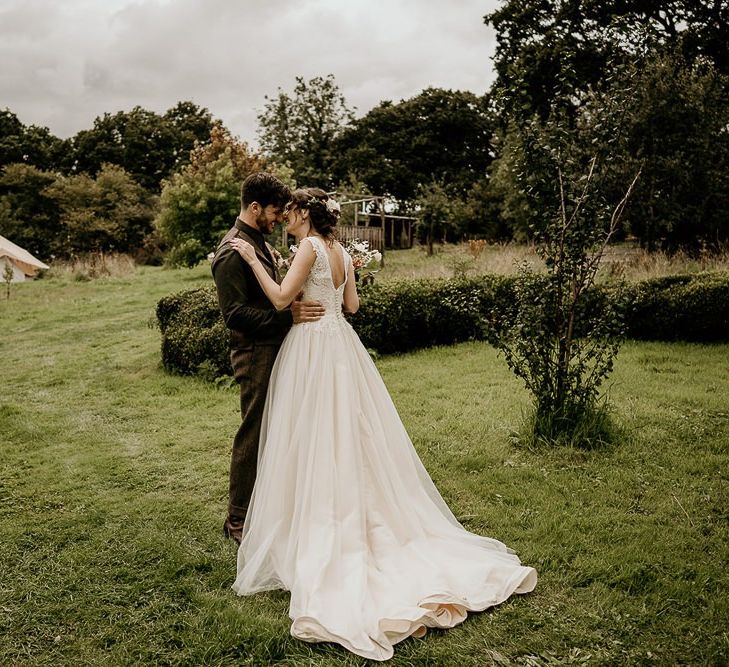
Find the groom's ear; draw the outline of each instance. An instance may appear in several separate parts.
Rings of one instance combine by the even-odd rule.
[[[260,205],[257,201],[253,201],[249,206],[248,208],[251,212],[257,216],[260,215],[261,210],[262,210]]]

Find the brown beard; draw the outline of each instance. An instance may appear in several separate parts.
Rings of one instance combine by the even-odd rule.
[[[258,228],[261,232],[265,234],[269,233],[269,223],[266,217],[265,211],[260,213],[256,220],[256,224]]]

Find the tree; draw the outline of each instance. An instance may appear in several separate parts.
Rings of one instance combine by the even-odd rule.
[[[611,173],[613,183],[624,181],[628,171],[635,171],[637,163],[642,165],[642,176],[632,197],[629,209],[630,231],[648,249],[659,247],[669,250],[680,248],[696,249],[705,246],[716,249],[729,239],[729,133],[729,76],[722,75],[709,63],[688,63],[680,52],[654,55],[626,68],[615,79],[635,79],[635,94],[626,106],[624,141]]]
[[[104,165],[95,179],[85,174],[65,176],[43,171],[29,165],[13,164],[5,167],[0,175],[0,233],[44,260],[99,250],[126,252],[133,251],[141,245],[143,238],[151,229],[157,201],[117,165]]]
[[[493,157],[490,141],[494,126],[487,99],[467,92],[428,88],[415,97],[397,104],[387,101],[381,103],[343,132],[337,143],[335,172],[341,181],[352,171],[374,192],[389,195],[400,202],[401,209],[411,209],[420,188],[434,180],[441,181],[453,196],[463,198],[479,175],[484,173]]]
[[[33,165],[42,170],[53,170],[59,167],[62,155],[66,146],[66,142],[52,135],[47,128],[33,125],[25,126],[8,108],[0,112],[0,167],[14,163],[21,163]]]
[[[165,112],[162,118],[174,130],[176,137],[175,145],[173,151],[177,159],[174,166],[175,170],[189,161],[190,153],[197,144],[208,142],[214,123],[211,113],[205,108],[199,106],[190,101],[181,101]]]
[[[495,341],[513,372],[524,381],[534,400],[535,412],[529,438],[550,442],[564,440],[577,445],[593,445],[607,437],[607,415],[597,407],[598,389],[611,371],[623,333],[623,316],[620,298],[600,298],[590,291],[605,247],[619,229],[623,212],[638,175],[626,184],[620,200],[611,200],[612,193],[604,187],[611,168],[611,148],[620,144],[622,108],[635,91],[627,87],[608,96],[591,94],[574,123],[568,114],[552,109],[546,122],[536,116],[519,133],[515,154],[519,182],[529,202],[530,227],[546,269],[546,276],[534,274],[526,264],[519,272],[515,286],[515,316],[495,328]]]
[[[54,199],[48,192],[48,188],[56,181],[56,175],[33,166],[24,164],[11,164],[4,167],[0,173],[0,233],[45,261],[55,254],[63,255],[66,241],[65,229],[60,219],[60,212]]]
[[[597,137],[575,131],[572,140],[586,142],[583,151],[606,150],[608,141],[612,162],[611,168],[604,176],[601,188],[612,200],[620,200],[625,184],[640,167],[643,171],[625,214],[626,225],[614,235],[615,241],[631,233],[645,248],[674,250],[680,247],[694,249],[707,246],[717,248],[729,238],[729,188],[729,136],[725,130],[729,122],[729,77],[722,75],[708,62],[688,63],[678,49],[674,52],[654,52],[630,62],[614,62],[609,78],[582,91],[581,106],[567,109],[562,107],[563,91],[557,90],[549,114],[558,113],[575,129],[585,112],[582,106],[593,104],[595,94],[608,98],[618,95],[622,100],[619,141],[603,134]],[[526,120],[510,120],[507,131],[499,131],[498,156],[491,166],[483,195],[485,205],[480,209],[491,217],[503,221],[517,239],[523,237],[530,216],[529,204],[520,190],[514,158]],[[571,80],[575,75],[565,66],[565,78]],[[627,86],[632,92],[628,98],[621,93]]]
[[[140,247],[144,238],[152,229],[152,224],[156,211],[156,200],[123,169],[117,165],[105,164],[95,178],[82,174],[59,178],[45,191],[56,202],[61,214],[60,221],[65,229],[65,254],[73,255],[101,251],[130,252]]]
[[[498,151],[499,155],[489,166],[486,174],[472,185],[466,198],[463,213],[463,233],[470,238],[484,238],[495,241],[515,240],[521,243],[529,240],[531,236],[528,225],[530,212],[528,200],[518,185],[516,177],[518,170],[514,146],[515,140],[512,132],[506,132],[502,140],[498,134],[492,139],[492,143]]]
[[[6,299],[9,300],[11,291],[11,284],[13,280],[14,274],[13,269],[9,262],[5,264],[3,271],[3,279],[6,284]]]
[[[502,6],[484,17],[485,23],[492,25],[497,33],[497,45],[494,61],[498,77],[493,90],[501,111],[500,120],[525,121],[535,112],[544,118],[555,101],[555,90],[562,90],[561,106],[573,106],[579,103],[585,90],[610,75],[612,66],[617,62],[644,55],[648,51],[679,48],[689,63],[710,60],[719,72],[729,74],[729,45],[724,28],[729,22],[729,5],[715,0],[661,0],[647,3],[641,0],[508,0]]]
[[[332,73],[326,77],[315,77],[307,82],[301,77],[296,77],[296,83],[292,95],[279,89],[275,98],[266,97],[265,108],[258,116],[260,142],[263,153],[274,162],[287,165],[292,168],[299,183],[330,189],[334,184],[332,170],[334,142],[344,129],[353,121],[354,117],[336,83]]]
[[[161,116],[138,106],[128,112],[120,111],[114,114],[107,113],[95,119],[93,129],[80,131],[72,140],[73,149],[66,167],[67,171],[95,176],[105,163],[120,165],[149,191],[158,193],[162,180],[188,161],[190,152],[197,142],[204,141],[208,136],[213,124],[212,117],[208,111],[189,102],[181,102]]]
[[[18,163],[22,162],[23,152],[21,146],[24,129],[23,125],[16,115],[7,109],[0,111],[0,166],[12,163]]]
[[[428,257],[433,255],[433,245],[435,241],[445,241],[448,231],[453,228],[461,207],[461,202],[450,194],[442,181],[433,180],[429,183],[421,186],[418,191],[417,208],[419,218],[416,230],[419,240],[425,243]]]
[[[230,227],[240,209],[240,185],[249,174],[264,169],[265,161],[257,155],[250,152],[247,145],[233,137],[227,129],[218,123],[212,130],[209,143],[198,147],[192,152],[189,164],[163,182],[160,211],[155,221],[156,229],[172,248],[172,259],[179,258],[179,264],[194,265],[215,248],[220,238]]]

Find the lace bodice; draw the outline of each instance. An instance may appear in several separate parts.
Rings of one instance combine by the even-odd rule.
[[[310,324],[323,324],[325,327],[340,320],[344,321],[342,309],[343,294],[347,279],[351,258],[341,245],[335,244],[335,250],[342,252],[344,260],[345,280],[339,287],[335,288],[332,278],[332,273],[328,253],[323,241],[317,237],[306,237],[302,242],[310,242],[316,254],[316,258],[309,274],[304,284],[303,291],[305,300],[318,301],[325,307],[326,314],[319,322]]]

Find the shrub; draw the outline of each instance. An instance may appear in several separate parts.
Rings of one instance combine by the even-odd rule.
[[[196,374],[202,370],[206,376],[214,375],[213,370],[219,375],[227,375],[231,373],[229,354],[229,335],[221,316],[214,287],[204,287],[175,294],[165,297],[159,301],[156,312],[158,324],[162,335],[162,363],[166,369],[183,374]]]
[[[403,352],[436,345],[446,345],[469,340],[483,339],[489,328],[484,316],[494,311],[509,313],[513,281],[512,277],[491,275],[472,278],[403,281],[386,284],[373,284],[362,289],[360,310],[350,320],[365,346],[381,353]]]
[[[167,256],[167,262],[170,267],[182,267],[191,268],[195,266],[203,260],[207,256],[208,252],[197,239],[190,238],[183,241],[171,249]]]
[[[713,272],[689,276],[685,275],[663,277],[642,281],[631,286],[626,325],[628,338],[647,340],[709,342],[729,340],[729,272]]]
[[[469,340],[492,340],[498,328],[512,322],[515,316],[514,276],[488,275],[464,279],[419,280],[372,284],[361,288],[361,309],[349,319],[366,347],[381,353],[398,353],[436,345],[446,345]],[[577,318],[579,332],[591,326],[591,317],[609,301],[618,298],[626,300],[627,336],[638,339],[702,341],[729,341],[729,271],[707,274],[653,279],[630,285],[624,290],[609,286],[596,287],[586,295],[585,303]],[[229,337],[218,308],[215,289],[213,285],[166,296],[157,305],[157,317],[162,336],[162,359],[164,367],[173,372],[214,377],[231,373],[228,351]]]

